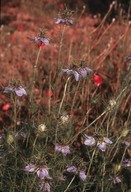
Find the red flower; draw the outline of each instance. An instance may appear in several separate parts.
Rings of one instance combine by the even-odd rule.
[[[45,44],[41,42],[38,42],[37,45],[38,48],[42,47],[43,49],[45,46]]]
[[[53,93],[51,89],[45,91],[45,95],[48,97],[52,97],[53,95]]]
[[[64,9],[64,4],[60,3],[62,4],[60,4],[57,6],[61,9]]]
[[[12,42],[14,41],[14,36],[12,35],[9,36],[9,41]]]
[[[20,23],[17,27],[18,32],[19,31],[23,31],[23,25],[21,24]]]
[[[96,85],[99,86],[103,84],[103,82],[102,78],[98,75],[94,75],[94,76],[93,80]]]
[[[2,108],[3,111],[7,111],[10,107],[10,104],[6,103],[8,104],[3,105]]]

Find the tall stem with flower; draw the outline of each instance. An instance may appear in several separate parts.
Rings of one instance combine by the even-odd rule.
[[[61,52],[63,43],[64,35],[66,27],[66,25],[61,26],[63,27],[61,34],[59,47],[58,58],[58,65],[59,65],[61,58]]]

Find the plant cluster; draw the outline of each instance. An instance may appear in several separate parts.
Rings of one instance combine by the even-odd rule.
[[[112,66],[115,65],[114,61],[116,54],[112,53],[119,43],[126,38],[131,24],[127,24],[125,31],[116,42],[110,41],[105,49],[90,61],[90,57],[97,51],[97,47],[104,36],[114,23],[114,19],[110,25],[104,29],[104,18],[96,30],[92,32],[93,43],[87,49],[79,50],[82,56],[78,59],[74,58],[70,61],[69,57],[67,64],[64,64],[63,56],[68,52],[64,50],[64,38],[67,32],[74,24],[72,17],[73,12],[65,8],[58,17],[54,23],[60,30],[60,37],[58,49],[57,62],[55,66],[51,60],[48,65],[40,66],[40,59],[45,52],[48,46],[50,50],[53,39],[48,38],[45,28],[40,30],[39,34],[33,37],[28,36],[29,43],[32,43],[38,47],[38,51],[30,77],[30,82],[26,85],[21,81],[14,78],[6,83],[1,82],[1,94],[5,99],[6,102],[2,103],[1,108],[0,155],[0,161],[1,169],[0,174],[1,180],[0,187],[0,191],[5,192],[19,192],[23,191],[34,192],[40,191],[55,192],[99,192],[130,192],[131,188],[130,183],[131,152],[130,131],[130,79],[130,64],[131,60],[129,54],[123,61],[126,66],[126,70],[119,70],[117,64],[115,67],[117,75],[117,80],[116,89],[104,78],[113,73]],[[104,66],[104,61],[108,62],[108,55],[113,63],[109,63],[108,66]],[[108,73],[108,75],[103,75],[105,67]],[[18,26],[18,30],[23,30],[22,26]],[[74,50],[77,42],[74,43]]]

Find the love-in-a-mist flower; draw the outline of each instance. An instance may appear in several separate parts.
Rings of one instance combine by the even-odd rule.
[[[32,163],[28,164],[25,168],[24,171],[29,172],[34,172],[36,168],[37,167],[33,164]]]
[[[76,173],[77,172],[77,168],[74,166],[67,166],[67,170],[66,168],[67,172],[72,173]]]
[[[109,138],[105,137],[104,136],[102,141],[98,141],[97,144],[98,148],[103,152],[107,151],[106,150],[106,145],[108,144],[112,144],[113,143]]]
[[[93,80],[95,85],[96,84],[98,86],[102,85],[103,83],[103,82],[102,78],[98,75],[94,75]]]
[[[112,175],[110,180],[112,180],[113,184],[117,184],[122,182],[121,178],[118,176],[113,176],[112,178]]]
[[[84,170],[80,170],[74,166],[67,166],[66,170],[68,170],[66,171],[70,173],[74,173],[78,175],[79,175],[80,179],[83,181],[85,181],[87,177],[85,171]]]
[[[82,181],[85,181],[87,177],[85,172],[86,171],[82,170],[79,172],[79,176]]]
[[[79,81],[80,78],[85,78],[87,75],[88,74],[92,72],[93,72],[93,70],[87,67],[82,67],[84,68],[80,68],[68,69],[62,69],[63,71],[67,73],[67,75],[73,75],[76,81]]]
[[[44,191],[47,192],[45,191],[50,192],[51,191],[51,187],[49,183],[47,182],[42,182],[40,186],[40,190]]]
[[[94,146],[96,142],[94,138],[94,137],[86,135],[85,136],[84,144],[88,146]]]
[[[53,18],[56,20],[55,24],[62,24],[69,25],[73,25],[73,20],[68,18]]]
[[[48,169],[46,167],[43,167],[39,168],[37,172],[37,176],[42,180],[46,178],[50,178],[49,175]]]
[[[36,38],[32,38],[28,37],[28,39],[29,39],[38,45],[38,47],[42,46],[43,45],[49,45],[49,39],[44,37],[38,36],[34,37]]]
[[[26,91],[25,90],[22,86],[19,87],[14,89],[14,91],[16,94],[16,95],[21,97],[22,96],[27,95]]]
[[[84,144],[91,147],[95,145],[95,143],[97,147],[103,152],[107,151],[106,150],[107,144],[109,145],[113,143],[109,138],[105,137],[104,137],[100,139],[98,139],[98,140],[91,136],[85,135],[85,137]]]
[[[129,168],[127,167],[131,167],[131,159],[127,159],[123,162],[123,166]]]
[[[70,154],[70,147],[68,145],[64,146],[62,146],[57,143],[55,146],[55,150],[56,152],[60,152],[65,156],[68,154]]]
[[[16,95],[21,97],[22,96],[27,95],[26,91],[25,90],[22,86],[20,86],[16,88],[12,86],[7,86],[6,88],[5,86],[3,93],[9,93],[14,92]]]
[[[9,93],[14,91],[14,88],[13,87],[9,85],[10,86],[5,87],[3,93]]]

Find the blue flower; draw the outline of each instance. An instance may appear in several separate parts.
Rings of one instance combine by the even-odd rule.
[[[80,78],[85,78],[88,74],[89,73],[93,72],[93,70],[87,67],[82,68],[81,66],[81,68],[71,69],[62,69],[63,71],[67,73],[67,75],[73,75],[76,81],[79,81]]]
[[[6,86],[3,92],[3,93],[7,93],[14,92],[17,96],[21,97],[22,96],[27,95],[27,93],[23,87],[21,86],[20,86],[16,88],[15,88],[12,86],[7,86],[7,88]]]
[[[44,45],[48,45],[49,44],[49,40],[47,38],[38,36],[39,37],[35,37],[34,40],[35,43],[39,43],[40,42],[46,44]]]
[[[59,24],[64,24],[69,25],[73,25],[73,23],[72,19],[64,18],[53,18],[57,21],[54,23]]]
[[[34,38],[31,38],[29,37],[27,38],[34,42],[38,44],[39,43],[43,43],[45,45],[49,45],[49,40],[47,38],[39,36],[38,36]]]
[[[65,156],[70,153],[70,147],[68,145],[64,146],[62,146],[57,143],[55,146],[55,150],[56,152],[60,152]]]
[[[46,167],[42,167],[38,169],[37,174],[37,175],[41,180],[46,178],[50,178],[49,175],[49,173]]]

